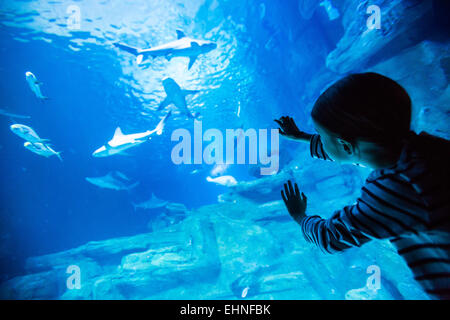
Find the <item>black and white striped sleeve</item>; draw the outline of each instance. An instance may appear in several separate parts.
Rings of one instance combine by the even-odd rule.
[[[302,230],[306,240],[317,245],[325,252],[332,253],[344,250],[351,247],[358,247],[372,239],[382,239],[393,238],[406,233],[416,233],[421,230],[425,230],[428,224],[428,217],[425,205],[418,201],[416,191],[406,183],[389,176],[385,176],[372,180],[367,180],[356,203],[337,211],[328,219],[324,219],[318,216],[306,216],[301,223]]]

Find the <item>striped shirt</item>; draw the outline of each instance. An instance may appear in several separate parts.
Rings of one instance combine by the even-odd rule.
[[[300,224],[306,240],[315,244],[325,252],[330,253],[339,252],[351,247],[358,247],[372,239],[389,239],[413,272],[415,280],[418,281],[431,298],[440,299],[450,299],[450,173],[449,144],[447,140],[441,139],[422,132],[417,139],[428,139],[433,146],[428,152],[422,152],[411,143],[407,143],[403,148],[399,159],[393,167],[374,170],[366,180],[359,197],[355,203],[335,212],[328,220],[315,215],[305,217]],[[333,161],[324,151],[320,136],[316,134],[311,137],[310,144],[311,157]],[[430,154],[431,149],[435,154]]]

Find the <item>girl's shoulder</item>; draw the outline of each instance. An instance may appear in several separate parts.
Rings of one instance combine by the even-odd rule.
[[[408,181],[417,181],[420,177],[427,176],[432,180],[440,180],[448,178],[450,181],[450,141],[440,137],[432,135],[423,131],[409,140],[403,147],[399,160],[394,166],[390,168],[374,170],[368,177],[368,180],[374,180],[390,176],[398,176],[400,179]]]
[[[387,199],[391,202],[397,203],[398,206],[405,203],[405,198],[410,203],[418,203],[415,208],[426,208],[432,216],[433,221],[438,220],[448,215],[448,209],[445,205],[448,201],[448,195],[450,188],[450,142],[445,139],[430,135],[426,133],[420,134],[413,138],[417,141],[412,141],[404,146],[399,160],[395,166],[390,168],[374,170],[367,178],[365,187],[370,193],[374,195],[379,199]]]

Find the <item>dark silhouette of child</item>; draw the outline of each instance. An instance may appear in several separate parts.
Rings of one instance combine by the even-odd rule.
[[[290,214],[300,226],[307,241],[315,244],[325,252],[333,253],[360,246],[372,239],[389,239],[411,269],[416,279],[432,299],[450,299],[450,141],[423,132],[417,134],[410,130],[411,114],[411,101],[409,95],[397,82],[376,73],[351,74],[338,81],[321,94],[313,108],[311,114],[317,134],[308,134],[299,130],[292,118],[284,117],[276,121],[280,127],[280,134],[288,138],[309,143],[311,155],[316,158],[344,163],[352,163],[374,169],[368,177],[355,204],[349,205],[337,211],[327,220],[315,215],[306,215],[307,198],[299,189],[297,184],[286,183],[281,195]]]

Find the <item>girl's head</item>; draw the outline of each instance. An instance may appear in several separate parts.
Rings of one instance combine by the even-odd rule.
[[[338,81],[321,94],[314,106],[311,113],[314,124],[321,137],[324,148],[327,153],[333,160],[348,163],[358,163],[373,167],[379,167],[391,163],[394,157],[398,156],[404,141],[411,133],[410,129],[411,115],[411,99],[405,90],[395,81],[379,74],[373,73],[351,74]]]

